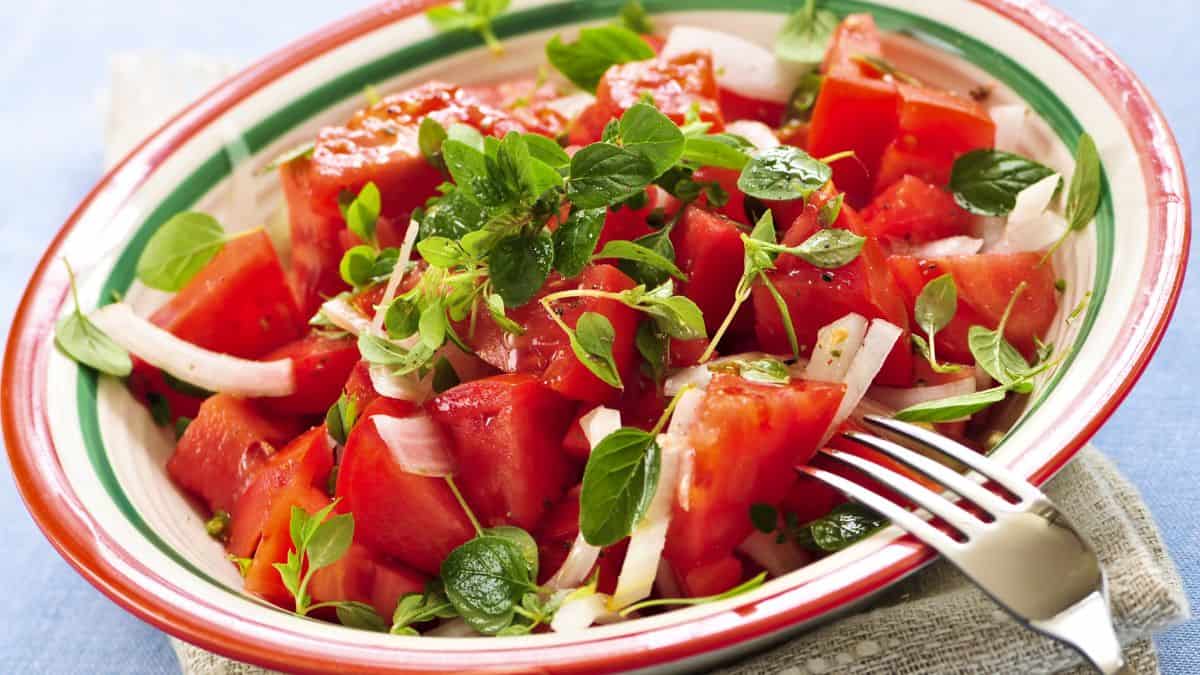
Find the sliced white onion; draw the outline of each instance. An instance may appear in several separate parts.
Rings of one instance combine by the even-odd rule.
[[[594,566],[599,556],[601,549],[588,543],[581,532],[579,533],[572,545],[564,562],[547,583],[548,587],[552,589],[569,589],[578,587],[584,583]]]
[[[565,96],[547,102],[543,105],[552,110],[568,120],[573,120],[579,116],[588,106],[595,102],[595,96],[586,92],[580,92]]]
[[[609,623],[620,619],[620,616],[609,608],[610,598],[606,594],[598,593],[591,594],[569,598],[559,607],[551,621],[550,626],[555,632],[566,633],[582,631],[590,627],[594,623]]]
[[[649,596],[652,590],[665,542],[670,520],[672,506],[677,490],[680,457],[684,447],[679,439],[669,434],[660,434],[658,438],[662,450],[658,483],[655,494],[645,516],[632,533],[610,605],[611,609],[620,609]]]
[[[382,334],[382,331],[376,331],[372,326],[371,319],[360,312],[349,302],[347,295],[341,294],[327,301],[321,306],[319,313],[332,323],[339,328],[356,336],[371,332]]]
[[[690,491],[694,475],[695,451],[691,446],[689,439],[691,430],[699,416],[700,407],[704,399],[704,392],[695,388],[681,395],[672,415],[667,434],[678,441],[679,463],[677,488],[675,497],[681,508],[686,511],[690,509]]]
[[[774,54],[766,48],[735,35],[693,26],[677,26],[671,30],[662,51],[662,56],[668,58],[695,51],[709,51],[712,55],[717,82],[723,88],[749,98],[785,104],[788,101],[800,73],[796,68],[776,58]]]
[[[292,360],[258,361],[243,359],[205,349],[181,339],[137,315],[128,304],[122,302],[104,306],[89,316],[94,324],[125,350],[180,380],[209,391],[219,392],[247,397],[282,397],[294,393],[296,385]]]
[[[983,239],[966,236],[954,236],[925,243],[914,247],[909,251],[909,255],[925,258],[931,258],[972,255],[978,253],[984,245]]]
[[[383,298],[379,305],[372,322],[373,328],[377,331],[382,331],[387,306],[391,303],[400,284],[408,270],[408,264],[411,258],[419,230],[419,222],[410,218],[397,260],[388,281]]]
[[[973,216],[970,228],[972,236],[983,240],[983,251],[990,251],[1004,236],[1006,223],[1003,217]]]
[[[861,346],[868,329],[868,322],[866,318],[856,313],[851,313],[819,329],[811,360],[804,370],[803,379],[817,381],[842,382],[850,368],[854,358]]]
[[[976,389],[976,380],[973,373],[967,376],[939,385],[905,388],[898,388],[878,386],[872,386],[869,393],[872,399],[883,405],[896,410],[901,410],[922,403],[962,395],[974,393]]]
[[[423,378],[419,378],[416,373],[400,375],[393,374],[388,367],[373,363],[368,370],[372,385],[376,392],[385,397],[417,403],[422,403],[433,395],[432,375],[428,375]]]
[[[714,376],[707,363],[683,368],[678,370],[664,380],[664,395],[673,397],[689,385],[699,390],[704,390]]]
[[[781,542],[777,541],[777,535],[765,533],[756,530],[738,546],[738,550],[764,569],[773,577],[778,577],[800,568],[812,561],[812,556],[788,537]]]
[[[1030,111],[1026,106],[1019,104],[1007,104],[993,107],[989,110],[989,114],[996,125],[995,144],[997,149],[1013,152],[1019,151],[1021,141],[1030,133],[1029,124]]]
[[[1061,238],[1068,228],[1067,221],[1060,215],[1052,211],[1046,211],[1034,219],[1020,222],[1008,222],[1002,238],[994,245],[988,248],[988,252],[1016,252],[1041,251],[1051,246]]]
[[[680,458],[679,479],[676,494],[676,500],[683,511],[690,511],[690,492],[694,478],[696,454],[694,448],[689,446],[682,453]]]
[[[621,417],[619,411],[605,406],[598,406],[580,418],[580,423],[590,448],[595,448],[597,444],[607,436],[621,428]]]
[[[423,633],[424,636],[443,637],[481,637],[481,635],[464,620],[460,618],[453,618],[442,622],[441,624]]]
[[[1040,180],[1019,192],[1016,196],[1014,206],[1007,217],[1009,223],[1030,221],[1038,217],[1047,210],[1056,191],[1061,181],[1061,177],[1057,174],[1053,174]]]
[[[728,133],[740,136],[751,142],[759,150],[769,149],[780,146],[780,142],[774,131],[764,123],[753,120],[737,120],[727,124],[724,130]]]
[[[398,417],[374,414],[371,418],[381,439],[390,451],[393,458],[403,471],[417,475],[439,477],[453,475],[455,464],[449,450],[449,444],[441,430],[429,415],[423,413],[407,417]]]
[[[822,446],[857,406],[876,376],[883,366],[894,345],[903,332],[899,327],[881,319],[873,319],[870,324],[862,344],[843,380],[846,385],[846,391],[832,423],[821,443]]]

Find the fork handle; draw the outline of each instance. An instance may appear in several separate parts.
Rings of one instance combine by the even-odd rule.
[[[1098,591],[1092,593],[1074,606],[1051,619],[1031,622],[1033,627],[1074,647],[1100,672],[1106,675],[1134,675],[1134,671],[1126,663],[1119,640],[1116,634],[1108,604],[1103,594]]]

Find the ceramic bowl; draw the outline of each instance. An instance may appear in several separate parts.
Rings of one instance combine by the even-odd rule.
[[[508,55],[494,58],[468,33],[435,36],[419,12],[429,3],[401,0],[378,5],[326,28],[276,53],[219,86],[161,128],[102,180],[66,223],[37,268],[14,321],[4,364],[4,434],[19,487],[35,519],[62,555],[87,579],[132,613],[172,634],[233,658],[287,670],[360,672],[482,669],[561,672],[695,669],[756,650],[857,605],[934,559],[931,551],[893,528],[737,598],[574,634],[480,639],[398,637],[359,631],[296,617],[245,595],[219,544],[205,536],[200,515],[167,478],[163,466],[173,444],[117,381],[80,369],[53,349],[52,325],[68,305],[64,255],[79,272],[85,310],[120,292],[145,311],[163,299],[134,282],[134,263],[154,228],[180,209],[200,208],[242,228],[277,219],[278,187],[273,177],[254,175],[270,159],[361,105],[365,84],[387,92],[435,77],[459,83],[485,82],[532,71],[549,36],[611,19],[620,2],[519,0],[495,23]],[[1082,129],[1096,138],[1108,183],[1097,221],[1062,250],[1054,262],[1067,283],[1059,320],[1091,292],[1089,305],[1073,322],[1056,321],[1055,343],[1070,346],[1070,357],[1031,397],[1008,411],[1017,420],[996,454],[1021,475],[1042,483],[1074,455],[1130,390],[1160,339],[1180,289],[1189,234],[1187,189],[1179,154],[1164,119],[1135,76],[1071,19],[1031,0],[826,1],[838,14],[869,10],[888,34],[884,51],[903,69],[960,92],[982,83],[993,86],[992,102],[1025,101],[1036,117],[1026,151],[1065,169]],[[791,4],[785,0],[646,0],[660,27],[683,23],[719,28],[769,45]]]

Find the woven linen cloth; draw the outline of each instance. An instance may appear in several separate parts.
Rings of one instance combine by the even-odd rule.
[[[880,674],[955,673],[1090,673],[1075,651],[1019,625],[949,564],[939,561],[885,593],[866,610],[798,636],[780,646],[717,671],[726,675],[794,675],[831,673]],[[1096,449],[1089,447],[1048,484],[1047,493],[1097,550],[1108,576],[1118,630],[1135,673],[1158,673],[1157,660],[1150,634],[1187,618],[1189,611],[1181,580],[1164,547],[1151,516],[1137,492]],[[232,65],[196,55],[179,56],[155,53],[128,53],[112,61],[106,134],[106,156],[112,163],[173,112],[234,70]],[[184,675],[263,675],[269,671],[212,654],[181,641],[171,639]]]

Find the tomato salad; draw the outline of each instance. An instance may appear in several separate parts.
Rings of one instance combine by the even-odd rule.
[[[986,94],[939,91],[889,63],[871,15],[835,16],[809,2],[788,20],[771,51],[733,35],[681,25],[659,34],[635,1],[614,22],[548,41],[546,67],[537,76],[480,87],[434,82],[381,96],[370,89],[363,109],[271,164],[286,197],[288,223],[284,257],[263,228],[229,232],[212,215],[186,211],[163,223],[145,247],[136,270],[143,285],[175,293],[147,318],[116,301],[86,316],[76,307],[57,327],[59,348],[85,365],[118,377],[179,440],[165,470],[207,515],[207,533],[224,544],[249,593],[299,614],[396,634],[501,635],[574,630],[734,595],[851,544],[885,524],[880,517],[794,469],[812,463],[856,481],[867,480],[817,450],[830,446],[905,470],[839,434],[871,412],[923,423],[984,451],[995,441],[989,406],[1033,390],[1035,377],[1056,365],[1061,351],[1044,342],[1063,292],[1050,253],[1096,213],[1101,181],[1095,145],[1081,136],[1071,179],[1000,144],[1027,133],[1009,106],[988,106]],[[499,53],[489,19],[504,3],[469,3],[428,11],[435,28],[477,31]]]

